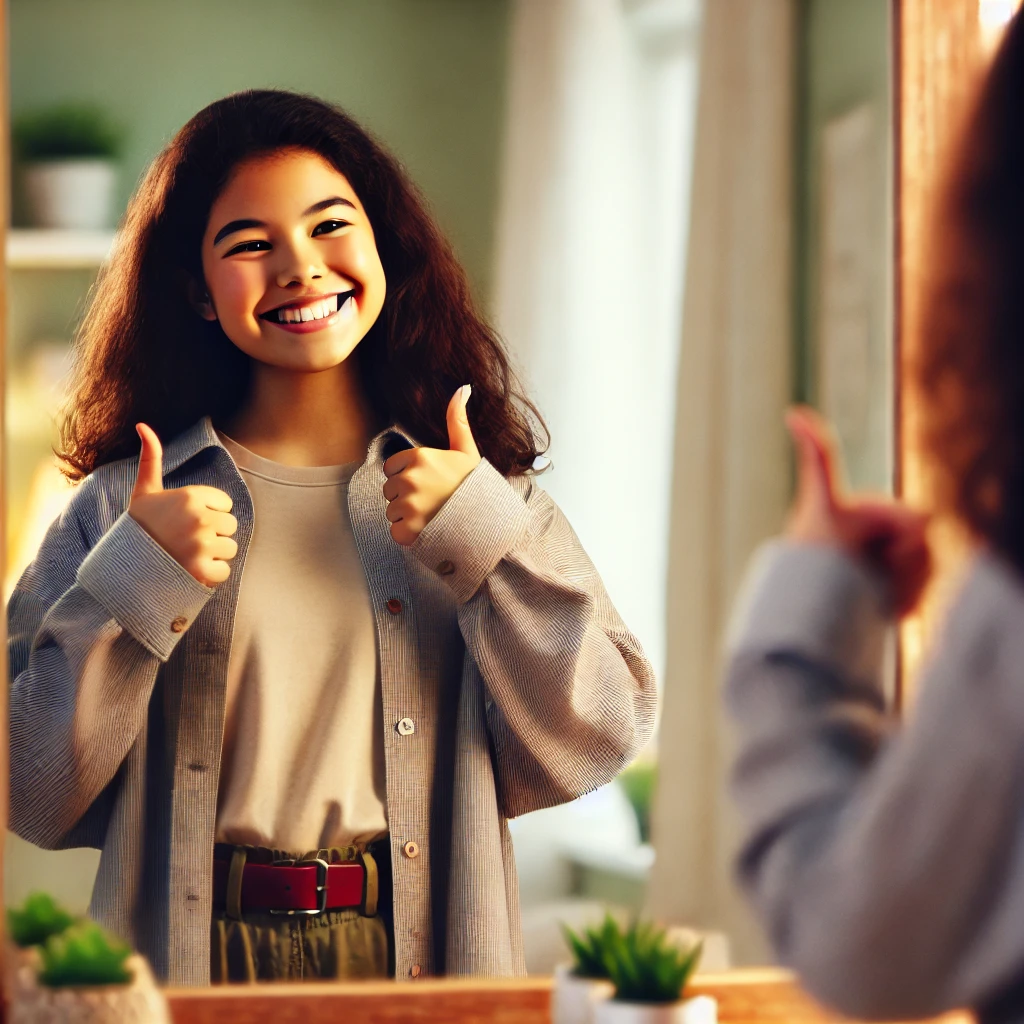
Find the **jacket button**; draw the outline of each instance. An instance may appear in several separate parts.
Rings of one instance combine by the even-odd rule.
[[[412,978],[416,978],[420,976],[422,972],[421,965],[415,964],[410,967],[409,973]]]
[[[439,563],[436,568],[437,573],[442,576],[449,576],[455,573],[455,565],[451,561],[446,559]]]
[[[418,857],[420,851],[417,843],[413,841],[410,841],[404,844],[403,849],[404,855],[410,859]]]
[[[400,599],[396,598],[391,598],[386,603],[386,608],[391,614],[396,615],[402,611],[403,605]]]
[[[404,736],[412,735],[415,731],[415,724],[411,718],[402,718],[397,724],[397,731]]]
[[[170,627],[171,631],[175,633],[180,633],[184,631],[189,621],[184,617],[179,616],[172,620]]]

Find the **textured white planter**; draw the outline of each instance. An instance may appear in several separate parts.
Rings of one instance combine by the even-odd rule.
[[[117,172],[114,163],[104,159],[69,159],[28,163],[23,169],[24,189],[30,215],[36,227],[89,230],[111,227]]]
[[[556,967],[551,1002],[552,1024],[591,1024],[595,1021],[594,1009],[597,1004],[610,998],[614,991],[611,981],[577,977],[571,973],[571,967],[567,965]]]
[[[46,988],[37,981],[38,955],[35,950],[19,951],[13,985],[9,993],[9,1024],[171,1024],[166,1001],[157,986],[146,961],[139,955],[132,955],[125,964],[134,978],[129,984],[87,988]]]
[[[594,1024],[717,1024],[717,1002],[709,996],[698,996],[677,1003],[667,1004],[649,1004],[621,1002],[613,1000],[602,1002],[595,1007]]]

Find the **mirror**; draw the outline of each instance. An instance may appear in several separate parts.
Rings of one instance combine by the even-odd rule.
[[[707,934],[706,968],[765,963],[767,948],[730,885],[733,820],[722,786],[728,739],[720,730],[715,657],[733,595],[752,547],[778,528],[791,481],[780,410],[794,398],[815,401],[838,423],[856,485],[888,488],[893,476],[892,12],[889,0],[766,0],[732,9],[693,0],[493,0],[341,0],[293,4],[291,19],[265,1],[140,5],[127,0],[10,0],[10,105],[14,121],[71,98],[95,102],[123,132],[110,213],[96,228],[43,228],[26,159],[14,160],[13,224],[7,246],[7,596],[71,493],[52,463],[53,414],[67,373],[70,340],[113,239],[113,228],[142,172],[176,130],[204,105],[237,89],[271,86],[310,92],[347,107],[405,163],[467,270],[474,295],[507,340],[512,358],[552,431],[551,468],[536,481],[563,509],[602,577],[613,602],[648,654],[663,692],[659,736],[625,777],[576,801],[513,821],[528,969],[546,975],[565,957],[559,923],[587,924],[607,906],[650,914]],[[97,850],[43,851],[9,834],[3,878],[7,905],[45,888],[76,913],[85,911],[100,857]]]

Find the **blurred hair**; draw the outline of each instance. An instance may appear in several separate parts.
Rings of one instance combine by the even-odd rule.
[[[1024,17],[1019,13],[1011,22],[992,65],[981,85],[951,159],[935,212],[924,299],[920,339],[914,339],[913,376],[922,410],[920,441],[934,482],[936,503],[1024,570]]]
[[[153,162],[127,207],[112,256],[100,274],[76,338],[76,366],[60,427],[58,454],[66,474],[77,480],[102,464],[137,453],[136,421],[148,422],[165,441],[209,413],[215,421],[229,418],[247,400],[251,361],[229,340],[218,323],[203,320],[188,302],[186,281],[202,282],[201,245],[211,206],[241,161],[289,147],[316,152],[348,179],[368,214],[388,285],[382,314],[355,350],[368,398],[383,422],[396,422],[423,444],[447,448],[445,408],[458,385],[473,384],[472,425],[480,452],[504,474],[524,473],[547,442],[547,431],[534,406],[523,397],[498,337],[475,310],[463,270],[397,161],[345,112],[313,97],[277,90],[251,90],[227,96],[194,115]]]

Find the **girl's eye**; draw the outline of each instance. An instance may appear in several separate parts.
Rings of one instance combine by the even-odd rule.
[[[329,233],[346,226],[350,226],[350,222],[342,220],[329,220],[317,225],[313,232],[314,237],[320,233]],[[324,228],[323,232],[320,230]]]
[[[270,243],[264,240],[253,240],[242,244],[233,248],[224,255],[228,256],[243,252],[249,252],[262,251],[254,247],[263,246],[270,248]]]

